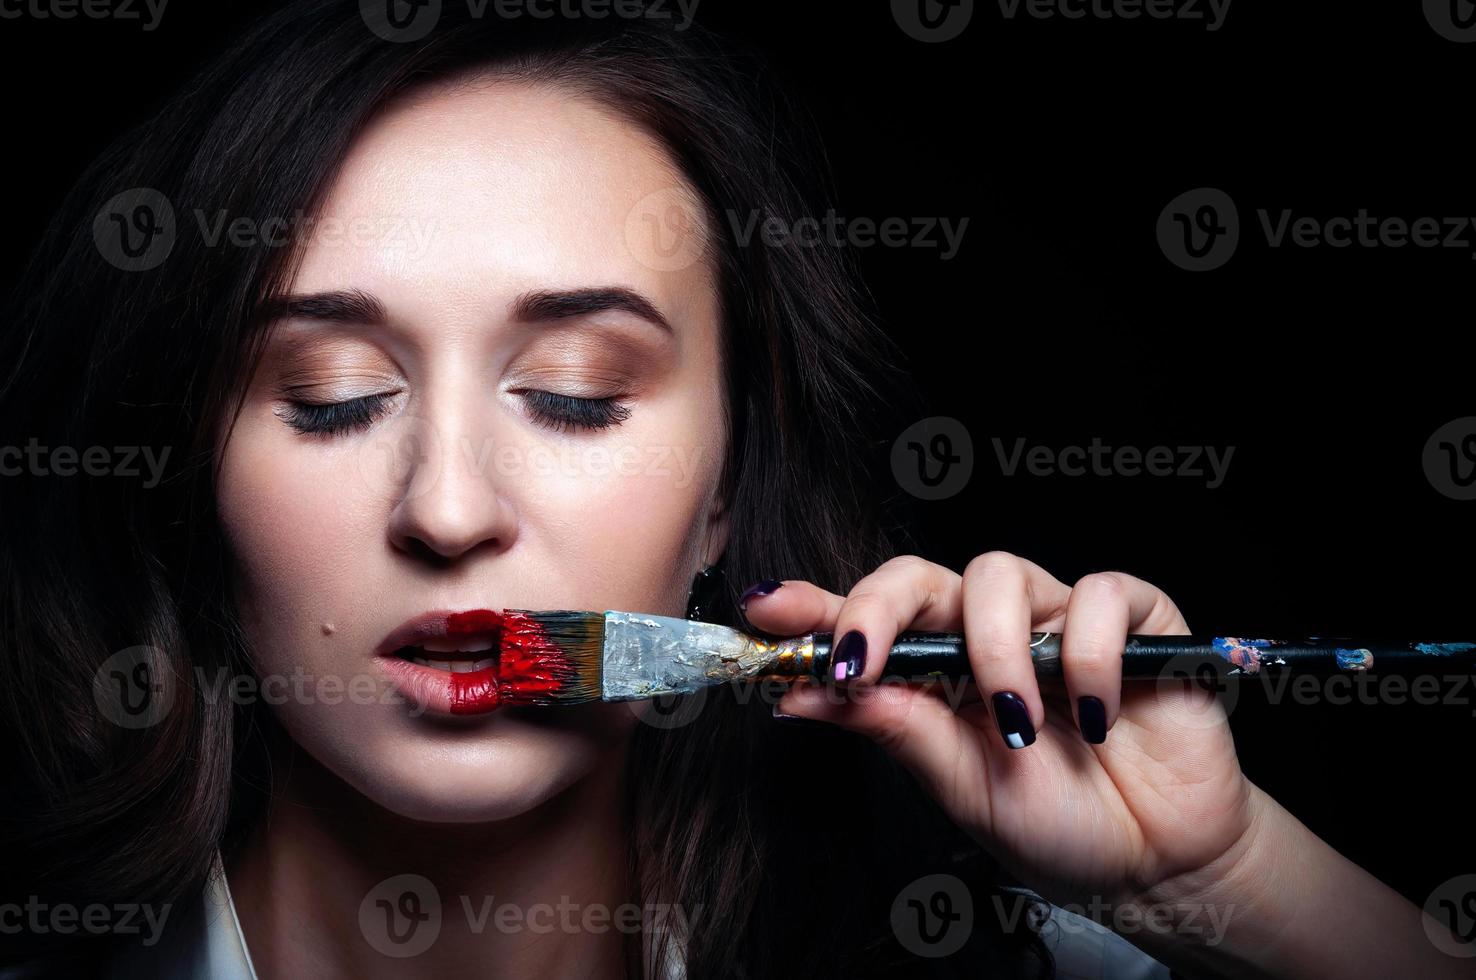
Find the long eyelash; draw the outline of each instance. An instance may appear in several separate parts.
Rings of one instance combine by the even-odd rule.
[[[287,411],[277,413],[288,424],[301,433],[309,435],[336,436],[365,429],[385,413],[391,394],[374,394],[360,397],[337,403],[321,404],[293,402]]]
[[[586,399],[540,390],[530,390],[522,392],[537,422],[556,431],[564,431],[572,428],[595,430],[607,428],[624,422],[631,414],[630,409],[613,398]]]

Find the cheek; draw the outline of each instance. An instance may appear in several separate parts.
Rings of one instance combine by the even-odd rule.
[[[642,404],[627,422],[608,435],[580,443],[570,457],[578,463],[546,475],[520,493],[521,510],[532,533],[547,533],[558,564],[580,578],[581,592],[598,598],[605,608],[627,608],[675,615],[701,559],[712,489],[722,464],[721,422],[688,402]]]
[[[352,454],[336,450],[304,451],[264,430],[266,424],[254,423],[238,428],[225,452],[219,489],[222,525],[231,544],[240,579],[237,598],[248,621],[269,640],[282,631],[354,616],[371,607],[366,597],[356,594],[364,543],[373,523],[363,479],[358,478]],[[261,656],[302,645],[300,635],[297,643],[269,642],[260,646]]]

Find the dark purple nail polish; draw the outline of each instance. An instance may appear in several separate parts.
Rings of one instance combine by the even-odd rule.
[[[1085,741],[1092,744],[1100,744],[1104,742],[1107,734],[1107,724],[1105,708],[1101,700],[1093,696],[1083,696],[1078,699],[1078,714],[1079,728]]]
[[[771,579],[762,581],[750,587],[739,597],[738,604],[740,609],[746,608],[747,602],[752,598],[770,595],[782,586],[782,582]]]
[[[833,675],[837,681],[855,678],[864,671],[867,651],[866,637],[859,630],[851,630],[844,635],[835,647],[832,655]]]
[[[1030,719],[1029,711],[1022,699],[1013,692],[1003,691],[994,694],[992,698],[992,706],[996,721],[1003,739],[1010,748],[1019,749],[1032,744],[1037,737]]]

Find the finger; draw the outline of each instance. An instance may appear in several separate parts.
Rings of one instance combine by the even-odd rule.
[[[977,728],[934,693],[887,677],[874,684],[840,686],[816,683],[797,685],[785,693],[775,708],[776,713],[826,722],[858,733],[872,740],[915,774],[919,782],[946,806],[961,804],[953,798],[964,792],[987,795],[989,762],[986,743],[978,737]],[[991,812],[987,799],[972,799],[961,805],[966,812],[985,814]]]
[[[1079,731],[1088,743],[1102,743],[1119,713],[1123,670],[1122,660],[1127,634],[1183,623],[1168,597],[1155,586],[1139,578],[1119,572],[1099,572],[1082,577],[1070,591],[1061,642],[1063,676]]]
[[[911,555],[893,558],[857,582],[843,602],[834,627],[835,640],[831,658],[833,680],[874,683],[882,674],[890,648],[899,633],[907,629],[940,630],[957,626],[961,619],[961,576],[945,567]]]
[[[745,592],[738,602],[748,620],[755,628],[776,635],[792,636],[832,628],[843,602],[844,598],[803,580],[761,582]]]
[[[1036,731],[1044,721],[1045,713],[1030,651],[1032,625],[1059,617],[1071,590],[1033,562],[998,550],[974,558],[964,572],[962,585],[964,633],[974,680],[989,703],[1002,742],[1014,750],[1033,744]]]

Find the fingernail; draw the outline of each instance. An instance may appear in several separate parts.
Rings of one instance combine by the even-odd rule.
[[[748,601],[753,598],[770,595],[782,586],[782,582],[770,579],[762,581],[750,587],[739,597],[738,604],[741,609],[745,608]]]
[[[1013,749],[1019,749],[1034,743],[1036,735],[1030,720],[1029,711],[1023,700],[1013,692],[1004,691],[993,694],[992,705],[997,724],[1006,744]]]
[[[845,634],[836,646],[832,655],[833,674],[836,681],[851,679],[864,672],[867,650],[866,636],[858,630],[851,630]]]
[[[808,718],[801,716],[784,713],[779,710],[779,706],[776,702],[771,709],[773,718],[779,722],[792,725],[817,725],[822,724],[814,719]]]
[[[1107,734],[1107,724],[1104,703],[1094,696],[1083,696],[1078,699],[1078,717],[1080,731],[1085,741],[1092,744],[1100,744],[1104,742]]]

